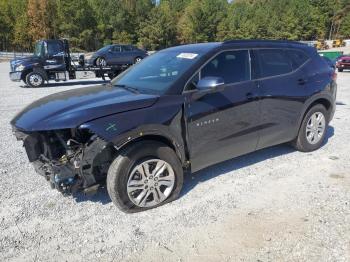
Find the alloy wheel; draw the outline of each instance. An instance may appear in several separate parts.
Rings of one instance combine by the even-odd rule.
[[[43,81],[43,79],[41,75],[37,74],[33,74],[29,76],[29,81],[32,86],[37,87],[41,85]]]
[[[107,64],[105,59],[103,58],[98,58],[97,63],[98,66],[105,67]]]
[[[127,183],[127,190],[129,198],[136,206],[141,207],[152,207],[157,205],[161,203],[167,199],[173,191],[175,183],[175,174],[173,169],[170,164],[160,159],[152,159],[143,162],[136,166],[132,171]]]
[[[306,135],[307,141],[311,144],[317,144],[321,139],[322,138],[325,131],[326,123],[325,116],[320,112],[314,112],[316,113],[312,114],[307,123],[306,128]]]

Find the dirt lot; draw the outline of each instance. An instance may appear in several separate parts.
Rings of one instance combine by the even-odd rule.
[[[163,207],[137,214],[127,215],[115,208],[104,189],[93,197],[80,195],[75,198],[65,197],[50,188],[46,181],[36,173],[29,163],[21,145],[11,133],[10,120],[21,108],[39,98],[55,92],[82,87],[80,83],[51,85],[47,87],[35,89],[21,88],[19,84],[10,82],[8,76],[9,63],[0,63],[0,180],[0,261],[284,261],[350,261],[350,71],[338,74],[339,91],[336,114],[327,134],[328,140],[321,149],[312,153],[301,153],[283,145],[263,150],[211,167],[187,177],[181,198]],[[84,84],[93,84],[93,80]]]

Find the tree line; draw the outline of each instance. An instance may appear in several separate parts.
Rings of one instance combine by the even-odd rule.
[[[127,43],[134,44],[149,50],[156,50],[179,44],[215,41],[221,41],[229,39],[272,39],[309,40],[333,38],[350,38],[350,0],[235,0],[231,1],[223,0],[137,0],[0,0],[0,50],[31,50],[36,40],[54,38],[67,38],[75,50],[93,51],[105,45],[113,43]]]

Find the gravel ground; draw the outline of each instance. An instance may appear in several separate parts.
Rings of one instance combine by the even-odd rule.
[[[39,98],[55,92],[82,87],[97,81],[52,84],[48,87],[35,89],[21,88],[19,83],[11,83],[8,76],[9,63],[0,63],[0,147],[1,151],[0,158],[0,261],[284,261],[350,261],[350,149],[349,145],[350,131],[350,71],[338,74],[338,104],[336,113],[327,134],[328,140],[321,149],[312,153],[299,153],[285,145],[273,147],[225,162],[188,176],[180,199],[162,207],[145,212],[128,215],[121,212],[112,204],[104,188],[92,197],[80,195],[75,198],[65,197],[50,188],[46,181],[36,173],[28,161],[20,142],[16,141],[11,132],[9,121],[21,108]]]

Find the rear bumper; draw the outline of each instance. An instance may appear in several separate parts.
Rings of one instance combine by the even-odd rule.
[[[21,78],[22,72],[10,72],[9,75],[11,81],[17,81],[15,82],[20,81],[22,80]]]

